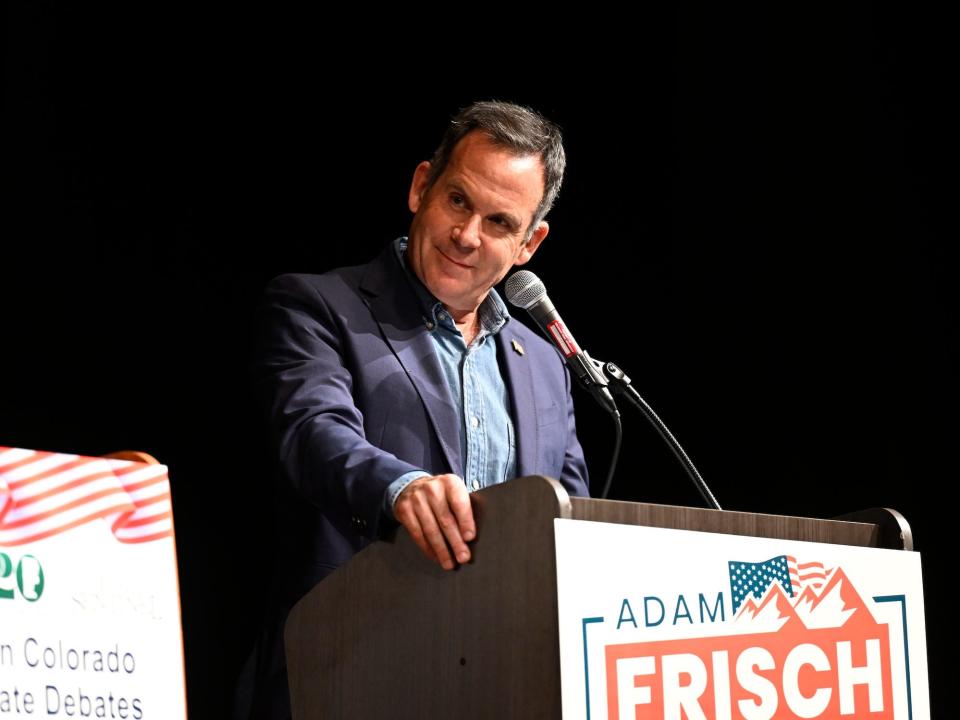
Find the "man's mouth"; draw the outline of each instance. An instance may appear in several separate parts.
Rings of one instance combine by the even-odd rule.
[[[466,269],[471,269],[472,267],[471,265],[467,265],[463,263],[459,262],[455,260],[445,253],[438,248],[437,250],[439,254],[443,256],[447,260],[451,263],[459,267]]]

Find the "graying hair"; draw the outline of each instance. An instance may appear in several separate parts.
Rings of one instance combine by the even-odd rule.
[[[452,120],[439,146],[434,153],[428,178],[428,188],[432,187],[448,165],[455,146],[471,131],[478,130],[487,135],[494,145],[501,147],[519,156],[539,155],[544,168],[544,193],[534,214],[525,239],[529,237],[553,206],[561,186],[565,169],[566,159],[559,127],[531,109],[511,103],[496,101],[484,101],[475,103],[461,110]]]

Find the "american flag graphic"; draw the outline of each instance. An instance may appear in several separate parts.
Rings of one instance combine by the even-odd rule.
[[[774,583],[779,583],[788,596],[795,597],[808,585],[816,589],[821,588],[828,578],[831,571],[819,562],[810,562],[798,563],[795,557],[788,555],[781,555],[760,563],[729,561],[728,566],[734,614],[750,594],[759,601]]]
[[[820,562],[813,561],[800,563],[792,556],[786,555],[791,583],[795,595],[800,594],[808,585],[816,590],[821,589],[829,578],[832,569],[828,569]]]
[[[20,545],[46,538],[98,519],[106,520],[117,540],[127,543],[148,542],[173,535],[172,511],[167,467],[163,465],[5,447],[0,447],[0,546]]]

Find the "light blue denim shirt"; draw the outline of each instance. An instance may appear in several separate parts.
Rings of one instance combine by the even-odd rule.
[[[511,320],[506,305],[495,290],[491,290],[478,309],[480,331],[468,347],[450,314],[419,280],[406,263],[407,237],[395,240],[395,249],[423,309],[425,326],[428,330],[454,404],[459,411],[461,454],[463,460],[464,480],[468,490],[472,491],[510,479],[515,475],[516,459],[516,444],[507,391],[498,363],[494,336]],[[385,506],[391,514],[397,497],[412,480],[434,473],[415,471],[402,475],[389,485],[385,497]]]

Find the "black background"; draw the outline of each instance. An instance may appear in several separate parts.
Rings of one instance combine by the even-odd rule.
[[[267,279],[284,271],[315,272],[367,260],[409,224],[405,193],[415,164],[430,155],[452,113],[475,99],[498,98],[533,105],[564,127],[569,166],[548,239],[532,263],[581,344],[595,356],[620,363],[684,445],[726,509],[828,517],[864,507],[891,506],[906,514],[923,553],[932,705],[944,712],[952,649],[948,648],[949,495],[957,475],[948,458],[957,432],[957,334],[945,201],[954,152],[945,20],[919,10],[859,4],[815,11],[646,11],[638,17],[524,19],[477,12],[444,27],[379,18],[394,34],[373,39],[369,25],[275,9],[138,10],[127,15],[12,1],[7,4],[2,244],[0,444],[94,455],[127,448],[146,450],[171,467],[191,716],[223,717],[233,676],[249,648],[270,569],[270,450],[246,381],[252,311]],[[656,503],[699,504],[700,500],[654,432],[627,410],[626,441],[611,496]],[[578,423],[596,488],[602,481],[612,444],[609,421],[578,393]]]

